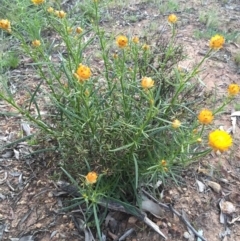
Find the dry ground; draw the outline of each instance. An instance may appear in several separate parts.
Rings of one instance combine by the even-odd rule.
[[[62,196],[56,184],[56,167],[53,165],[54,161],[42,154],[35,157],[21,158],[24,153],[28,152],[30,147],[25,142],[18,144],[12,145],[2,151],[0,158],[0,240],[42,240],[84,240],[84,232],[77,228],[79,224],[79,210],[60,211],[70,198]],[[231,151],[223,155],[211,155],[194,164],[182,173],[183,182],[179,187],[170,182],[163,187],[164,193],[162,203],[171,203],[175,209],[183,213],[196,230],[202,230],[206,240],[211,241],[240,241],[240,224],[236,218],[240,216],[240,193],[239,189],[240,181],[240,130],[237,126],[234,136],[234,146]],[[240,9],[239,0],[233,1],[215,0],[203,1],[194,0],[190,1],[180,1],[176,13],[179,18],[177,40],[183,44],[185,51],[189,57],[180,66],[186,70],[199,61],[208,48],[208,40],[195,38],[203,33],[207,34],[207,30],[211,24],[229,35],[238,30],[238,38],[230,39],[216,57],[208,60],[203,66],[201,76],[202,80],[206,85],[206,92],[211,99],[216,93],[216,104],[225,94],[227,85],[233,82],[240,84],[240,67],[234,63],[234,56],[240,52]],[[164,23],[168,14],[168,1],[160,1],[151,2],[133,1],[133,3],[111,8],[102,20],[102,24],[106,29],[117,32],[129,33],[143,36],[150,31],[165,31],[167,35],[170,30]],[[102,229],[108,240],[116,240],[132,227],[134,231],[125,239],[135,241],[162,240],[164,239],[134,217],[123,213],[109,211],[110,218]],[[189,231],[183,223],[169,212],[163,210],[161,218],[156,218],[149,214],[150,218],[157,224],[170,241],[191,240],[191,237],[187,237]],[[1,132],[0,137],[1,145],[15,141],[21,129],[21,118],[2,115],[0,119]],[[21,85],[19,80],[34,84],[38,77],[30,76],[30,70],[23,64],[9,74],[16,89]],[[230,115],[233,108],[238,102],[238,97],[232,105],[227,107],[225,113],[214,122],[217,127],[221,126],[226,130],[232,125]],[[219,203],[221,202],[229,201],[236,208],[233,213],[223,215],[220,223],[220,210]],[[209,188],[208,181],[218,183],[222,189]],[[1,109],[7,111],[8,107],[1,101]],[[205,185],[201,193],[198,180]],[[204,20],[204,13],[211,14]],[[17,157],[20,151],[20,158]],[[212,16],[214,20],[209,20]]]

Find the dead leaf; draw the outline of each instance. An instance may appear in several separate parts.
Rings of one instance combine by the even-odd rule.
[[[21,127],[25,135],[27,136],[31,135],[31,130],[29,124],[25,123],[23,123],[22,122]]]
[[[220,193],[221,189],[221,188],[220,184],[217,183],[212,181],[208,181],[207,184],[208,186],[212,188],[215,192]]]
[[[161,207],[157,204],[151,200],[146,197],[147,196],[142,196],[143,201],[142,202],[142,210],[145,211],[149,212],[155,216],[155,217],[160,218],[161,218],[161,217],[163,213],[163,211]]]
[[[14,149],[13,148],[14,153],[14,157],[18,160],[19,160],[20,153],[18,152],[20,151],[18,151]]]
[[[198,186],[198,190],[201,194],[202,191],[203,193],[206,188],[206,186],[204,185],[205,184],[200,181],[196,179],[196,182]]]

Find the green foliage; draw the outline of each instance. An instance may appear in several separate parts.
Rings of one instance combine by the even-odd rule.
[[[234,60],[236,64],[236,65],[240,66],[240,52],[237,52],[234,56]]]
[[[20,62],[18,55],[18,54],[12,51],[8,51],[10,52],[2,53],[2,55],[0,57],[0,70],[3,71],[7,69],[13,69],[17,68]]]
[[[239,37],[240,33],[239,31],[235,31],[227,33],[219,30],[217,29],[208,28],[206,29],[200,30],[198,29],[194,30],[194,37],[197,39],[208,39],[217,34],[220,34],[224,36],[227,42],[228,41],[234,41]]]
[[[179,9],[179,7],[180,5],[178,0],[174,0],[164,1],[160,0],[159,5],[159,9],[161,13],[167,13],[165,12],[169,13],[172,12],[180,10]]]
[[[204,24],[205,24],[207,28],[213,28],[211,29],[215,28],[215,29],[219,27],[220,23],[220,19],[219,18],[218,13],[215,9],[211,9],[206,12],[200,12],[199,17],[199,21]]]

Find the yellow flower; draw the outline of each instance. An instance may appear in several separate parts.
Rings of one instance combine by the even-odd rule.
[[[213,36],[210,40],[209,46],[211,47],[209,48],[216,49],[216,50],[222,48],[224,43],[225,43],[225,40],[223,36],[216,34],[218,35]]]
[[[118,54],[114,53],[113,56],[114,59],[117,59],[118,58]]]
[[[91,76],[91,72],[90,68],[84,65],[80,64],[75,74],[73,75],[81,82],[82,82],[89,79]]]
[[[50,7],[46,10],[50,13],[53,13],[54,11],[55,10],[51,7]]]
[[[180,127],[181,126],[181,122],[179,120],[175,119],[172,123],[172,127],[176,129]]]
[[[168,22],[172,24],[176,23],[178,19],[176,15],[174,14],[170,14],[168,17]]]
[[[166,160],[162,160],[161,163],[162,166],[166,166],[167,164]]]
[[[0,22],[0,28],[10,33],[11,33],[11,24],[9,20],[5,19],[1,19]]]
[[[84,90],[86,91],[84,93],[86,97],[89,97],[90,94],[88,90]]]
[[[32,46],[35,47],[39,47],[41,44],[40,40],[39,40],[35,39],[37,40],[32,41]]]
[[[193,131],[193,134],[197,134],[198,132],[197,128],[196,130],[195,128]]]
[[[141,83],[142,88],[147,89],[148,89],[154,86],[154,80],[153,82],[152,78],[148,77],[143,77]]]
[[[237,95],[239,93],[240,89],[239,85],[237,84],[230,84],[228,87],[228,93],[233,96],[233,95]]]
[[[200,139],[199,137],[197,140],[198,143],[201,143],[202,141],[201,137]]]
[[[70,35],[72,32],[72,28],[71,27],[67,27],[67,31]]]
[[[139,37],[135,36],[132,38],[133,43],[138,44],[139,42]]]
[[[149,102],[151,106],[154,105],[154,99],[150,99]]]
[[[87,174],[85,178],[86,178],[87,185],[88,184],[93,184],[97,182],[97,180],[98,176],[96,172],[92,171],[93,172],[90,172]]]
[[[32,4],[39,5],[45,2],[45,0],[30,0],[34,3]]]
[[[214,130],[216,131],[212,131],[209,135],[209,143],[208,143],[211,148],[216,151],[222,151],[220,152],[227,151],[232,145],[232,139],[231,135],[229,135],[226,131],[220,130]]]
[[[122,35],[121,35],[116,38],[116,42],[118,46],[118,47],[123,48],[125,48],[128,44],[128,38],[126,36]]]
[[[150,46],[146,44],[145,43],[142,47],[143,50],[146,51],[150,49]]]
[[[55,11],[55,14],[58,16],[56,17],[63,18],[67,15],[66,14],[63,10],[59,11]]]
[[[80,34],[84,31],[83,30],[81,27],[77,27],[76,29],[76,33],[79,34]]]
[[[211,111],[207,109],[204,109],[199,113],[198,118],[199,122],[202,124],[209,124],[213,121],[214,117]]]

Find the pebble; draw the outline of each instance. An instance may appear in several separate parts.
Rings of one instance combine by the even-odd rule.
[[[187,232],[184,232],[183,237],[186,239],[190,239],[191,235]]]
[[[42,224],[41,223],[37,223],[36,226],[36,228],[41,228],[42,226]]]
[[[138,219],[136,217],[132,216],[130,218],[129,216],[128,223],[131,224],[135,224],[136,223]]]
[[[48,195],[49,198],[53,197],[53,193],[51,192],[49,192]]]

